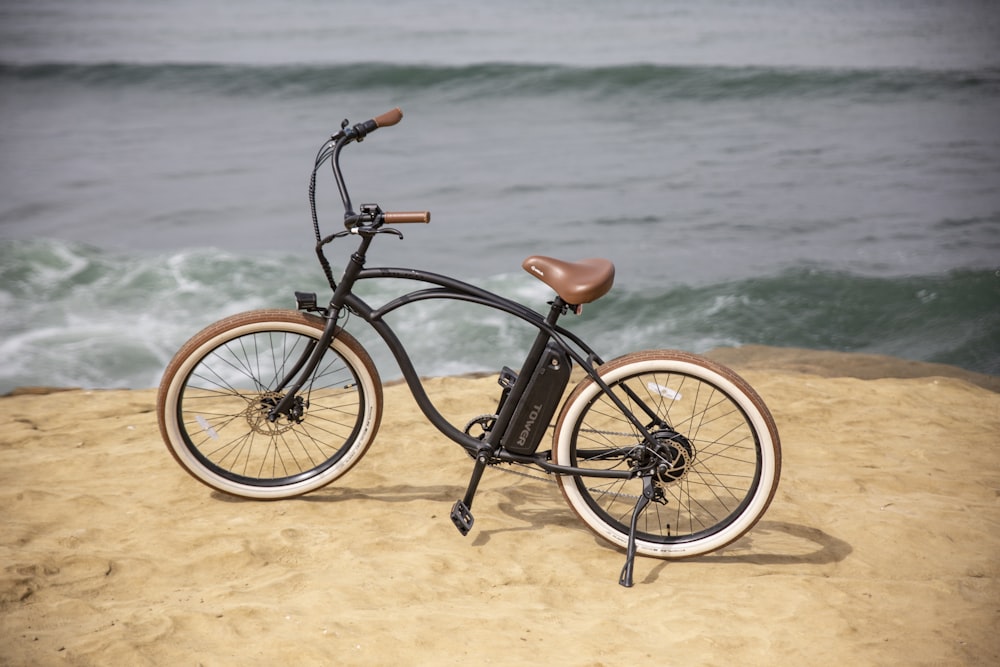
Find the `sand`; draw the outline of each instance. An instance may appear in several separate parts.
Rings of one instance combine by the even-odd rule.
[[[382,431],[366,459],[336,484],[294,501],[256,502],[224,497],[193,480],[176,465],[158,438],[153,391],[79,390],[0,397],[0,665],[472,665],[477,664],[676,665],[992,665],[1000,664],[1000,396],[988,387],[995,378],[880,358],[752,349],[718,351],[758,389],[774,413],[783,441],[783,480],[770,510],[751,533],[724,551],[681,563],[638,558],[632,590],[616,584],[624,555],[593,536],[564,503],[555,484],[488,471],[475,504],[476,525],[466,538],[448,520],[449,507],[463,493],[472,461],[425,422],[402,385],[388,386]],[[492,378],[449,378],[431,381],[431,395],[445,408],[470,416],[490,410],[497,390]]]

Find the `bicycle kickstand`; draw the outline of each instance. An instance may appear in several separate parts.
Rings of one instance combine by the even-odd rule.
[[[472,475],[464,498],[454,504],[450,515],[451,519],[460,533],[464,536],[470,532],[474,522],[474,518],[471,512],[471,508],[477,488],[489,460],[488,448],[484,448],[478,453]]]
[[[637,501],[630,524],[630,528],[626,553],[626,561],[620,575],[619,584],[624,587],[630,588],[634,585],[633,578],[633,570],[636,551],[636,534],[639,515],[645,510],[649,503],[657,494],[657,489],[654,485],[652,475],[648,475],[643,478],[643,492]]]

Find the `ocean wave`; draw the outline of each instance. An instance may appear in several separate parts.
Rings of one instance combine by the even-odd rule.
[[[551,64],[484,63],[455,66],[381,63],[275,65],[106,62],[89,64],[53,62],[30,64],[0,63],[0,80],[66,83],[84,86],[116,88],[146,87],[158,90],[238,96],[323,96],[335,93],[360,92],[386,89],[416,93],[422,91],[461,97],[490,97],[577,94],[599,98],[613,98],[624,94],[644,96],[656,100],[686,100],[747,99],[775,97],[823,97],[882,98],[901,95],[925,98],[943,94],[967,93],[1000,96],[1000,69],[968,70],[798,68],[786,67],[676,66],[643,63],[596,67],[579,67]]]
[[[701,331],[720,345],[758,344],[772,346],[885,354],[902,358],[950,364],[983,373],[1000,375],[1000,271],[985,269],[957,270],[942,274],[887,277],[860,275],[842,271],[801,267],[774,274],[693,287],[681,286],[662,293],[620,291],[591,306],[601,320],[614,321],[635,346],[675,346],[672,341],[708,349],[690,336]]]
[[[51,385],[113,388],[154,386],[173,353],[204,325],[236,312],[262,307],[293,307],[292,289],[324,291],[321,273],[290,257],[241,255],[209,249],[189,250],[157,255],[115,253],[80,244],[40,240],[0,242],[0,352],[7,361],[0,371],[0,394],[20,385]],[[622,284],[566,323],[608,359],[635,349],[670,347],[702,353],[714,347],[753,344],[886,354],[916,360],[946,363],[1000,376],[1000,275],[994,270],[965,270],[926,276],[876,277],[802,267],[772,274],[697,286],[677,285],[660,290]],[[504,365],[518,365],[534,334],[531,328],[499,313],[461,302],[430,301],[411,305],[389,318],[424,376],[495,370]],[[479,285],[543,310],[551,295],[546,287],[521,272],[478,279]],[[399,372],[386,347],[362,321],[347,320],[345,327],[364,343],[387,380]],[[415,285],[387,281],[363,284],[364,299],[377,306]]]

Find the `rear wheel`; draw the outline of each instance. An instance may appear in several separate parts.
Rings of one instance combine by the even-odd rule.
[[[600,470],[627,470],[642,467],[652,475],[656,496],[638,518],[636,547],[639,554],[663,558],[690,557],[719,549],[744,535],[767,509],[778,484],[781,460],[779,439],[773,419],[757,393],[734,372],[707,359],[682,352],[660,350],[628,354],[599,367],[599,376],[651,435],[655,445],[646,448],[637,427],[594,380],[586,377],[568,398],[557,422],[553,458],[557,464]],[[625,548],[636,503],[643,492],[643,478],[623,479],[563,476],[558,479],[563,493],[572,508],[595,533]]]
[[[313,374],[295,398],[290,413],[270,422],[267,414],[285,395],[281,383],[304,355],[314,348],[325,327],[325,320],[296,311],[262,310],[232,316],[207,327],[184,345],[168,366],[160,386],[157,405],[160,430],[168,449],[182,467],[200,481],[219,491],[252,498],[273,499],[290,497],[318,489],[344,474],[361,458],[376,435],[381,419],[382,387],[378,374],[367,352],[346,331],[338,331]]]

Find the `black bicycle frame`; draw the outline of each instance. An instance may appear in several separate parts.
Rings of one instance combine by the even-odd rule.
[[[367,209],[362,206],[362,216],[354,212],[339,164],[340,151],[350,142],[359,141],[379,124],[374,120],[348,128],[345,120],[340,133],[331,138],[332,150],[327,151],[328,143],[318,155],[310,186],[310,197],[317,242],[317,254],[334,291],[328,306],[322,313],[328,320],[321,337],[307,349],[275,390],[284,392],[284,396],[267,416],[273,422],[283,415],[292,419],[291,407],[296,396],[309,380],[336,334],[339,320],[345,308],[371,325],[390,349],[416,402],[427,419],[443,434],[460,445],[481,462],[488,459],[536,465],[550,473],[595,477],[629,479],[640,474],[637,470],[593,470],[552,464],[544,454],[521,455],[503,449],[500,445],[532,373],[550,341],[554,342],[592,378],[630,420],[645,443],[655,443],[648,428],[665,426],[648,406],[626,386],[621,389],[650,419],[650,424],[643,424],[599,376],[594,368],[604,361],[575,334],[557,325],[557,319],[571,307],[557,295],[551,303],[549,314],[544,317],[528,307],[462,281],[426,271],[402,268],[365,268],[367,251],[375,236],[384,232],[403,237],[396,229],[361,225]],[[447,299],[469,302],[505,312],[537,328],[538,333],[519,374],[500,410],[495,423],[482,440],[458,429],[442,415],[432,403],[403,345],[384,317],[403,306],[430,299]],[[314,191],[316,172],[325,159],[331,159],[334,175],[344,207],[346,231],[321,239],[315,209]],[[358,281],[379,278],[411,280],[435,286],[402,295],[374,309],[352,291]],[[346,266],[340,284],[335,284],[321,247],[340,236],[358,236],[362,240]],[[389,123],[397,123],[401,114]]]
[[[651,441],[646,425],[642,424],[611,391],[593,369],[604,361],[575,334],[555,324],[567,306],[558,296],[553,300],[547,318],[519,303],[453,278],[422,270],[403,268],[364,268],[365,255],[373,237],[366,237],[354,254],[325,312],[327,326],[314,348],[307,349],[278,389],[298,379],[270,414],[273,420],[286,413],[295,396],[309,380],[325,350],[336,335],[337,323],[344,308],[371,325],[391,351],[416,402],[425,416],[441,433],[461,446],[474,456],[486,448],[497,460],[536,465],[550,473],[594,477],[628,479],[637,475],[634,471],[585,469],[551,463],[543,453],[527,456],[500,449],[499,444],[524,389],[528,377],[549,341],[553,341],[590,375],[633,422],[641,436]],[[538,333],[515,384],[493,427],[484,440],[471,436],[457,428],[440,413],[428,396],[420,378],[403,344],[384,318],[403,306],[430,299],[447,299],[468,302],[502,311],[523,321],[538,329]],[[436,286],[406,293],[377,308],[372,307],[352,291],[354,283],[368,279],[397,279],[415,281]],[[625,387],[632,401],[644,404]],[[651,418],[656,415],[646,408]]]
[[[525,388],[525,381],[537,363],[547,343],[554,340],[577,363],[586,368],[602,362],[592,350],[574,334],[556,325],[556,321],[565,304],[559,300],[553,301],[548,318],[518,303],[452,278],[424,271],[399,268],[371,268],[360,271],[358,280],[385,278],[411,280],[438,286],[404,294],[377,308],[373,308],[353,293],[347,296],[345,304],[350,310],[370,324],[385,342],[396,360],[414,398],[423,413],[439,431],[474,454],[486,444],[496,448],[504,434],[513,412]],[[484,441],[474,438],[459,430],[440,414],[427,395],[420,379],[403,345],[384,317],[403,306],[430,299],[449,299],[477,304],[505,312],[534,326],[539,331],[518,375],[519,381],[515,383],[493,427]],[[554,472],[561,472],[560,467],[545,463]],[[520,457],[526,460],[536,461],[535,457]],[[573,345],[584,351],[585,358]]]

